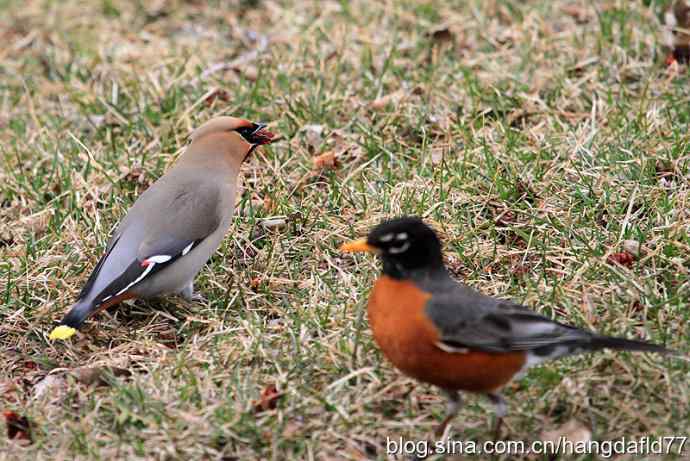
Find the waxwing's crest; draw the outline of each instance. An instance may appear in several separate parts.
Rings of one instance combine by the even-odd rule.
[[[221,116],[208,121],[195,130],[190,137],[192,142],[212,133],[234,131],[241,135],[249,144],[256,145],[269,144],[275,135],[267,130],[265,124],[255,123],[245,119],[227,116]]]

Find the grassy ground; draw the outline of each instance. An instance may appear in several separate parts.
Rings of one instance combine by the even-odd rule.
[[[651,340],[689,351],[689,161],[690,83],[686,69],[664,65],[658,4],[623,1],[341,1],[128,2],[0,1],[0,227],[0,399],[3,408],[31,420],[33,443],[8,439],[0,422],[0,458],[29,459],[386,459],[386,438],[423,439],[442,418],[445,404],[436,390],[407,380],[384,361],[373,342],[361,309],[379,266],[373,258],[340,256],[337,246],[388,216],[421,214],[443,234],[448,263],[458,278],[486,293],[512,298],[555,318],[608,333]],[[192,305],[176,298],[125,305],[96,317],[73,342],[54,344],[46,336],[75,298],[118,220],[141,192],[172,163],[193,127],[221,113],[267,122],[285,139],[259,152],[244,168],[244,184],[233,231],[196,281],[209,303]],[[533,370],[505,391],[511,411],[503,437],[531,441],[574,421],[597,440],[646,435],[689,435],[690,367],[687,361],[643,355],[605,353],[563,361]],[[455,439],[491,440],[492,410],[486,401],[470,396],[455,424]],[[274,384],[281,395],[256,412],[255,406]],[[101,380],[83,367],[102,371]]]

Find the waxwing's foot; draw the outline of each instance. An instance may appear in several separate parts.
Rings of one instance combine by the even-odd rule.
[[[201,294],[197,292],[194,292],[193,286],[193,282],[191,282],[178,293],[187,301],[190,302],[206,303],[207,299]]]

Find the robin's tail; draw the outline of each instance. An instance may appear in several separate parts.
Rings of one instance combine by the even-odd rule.
[[[594,351],[600,349],[626,350],[630,351],[651,352],[663,354],[677,354],[677,352],[659,345],[639,340],[633,340],[616,337],[611,337],[599,335],[592,335],[590,339],[589,343],[583,345],[586,350]]]
[[[611,337],[600,335],[582,330],[571,328],[570,333],[575,333],[574,337],[563,340],[558,343],[537,347],[529,351],[528,357],[530,366],[540,363],[546,360],[552,360],[562,357],[598,351],[602,349],[623,350],[629,351],[650,352],[668,355],[682,355],[675,351],[656,344],[638,340],[632,340],[616,337]]]

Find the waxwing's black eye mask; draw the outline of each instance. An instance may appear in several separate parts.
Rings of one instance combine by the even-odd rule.
[[[257,123],[252,123],[251,127],[243,127],[236,130],[246,141],[255,146],[269,144],[275,136],[272,132],[268,131],[265,124]]]

